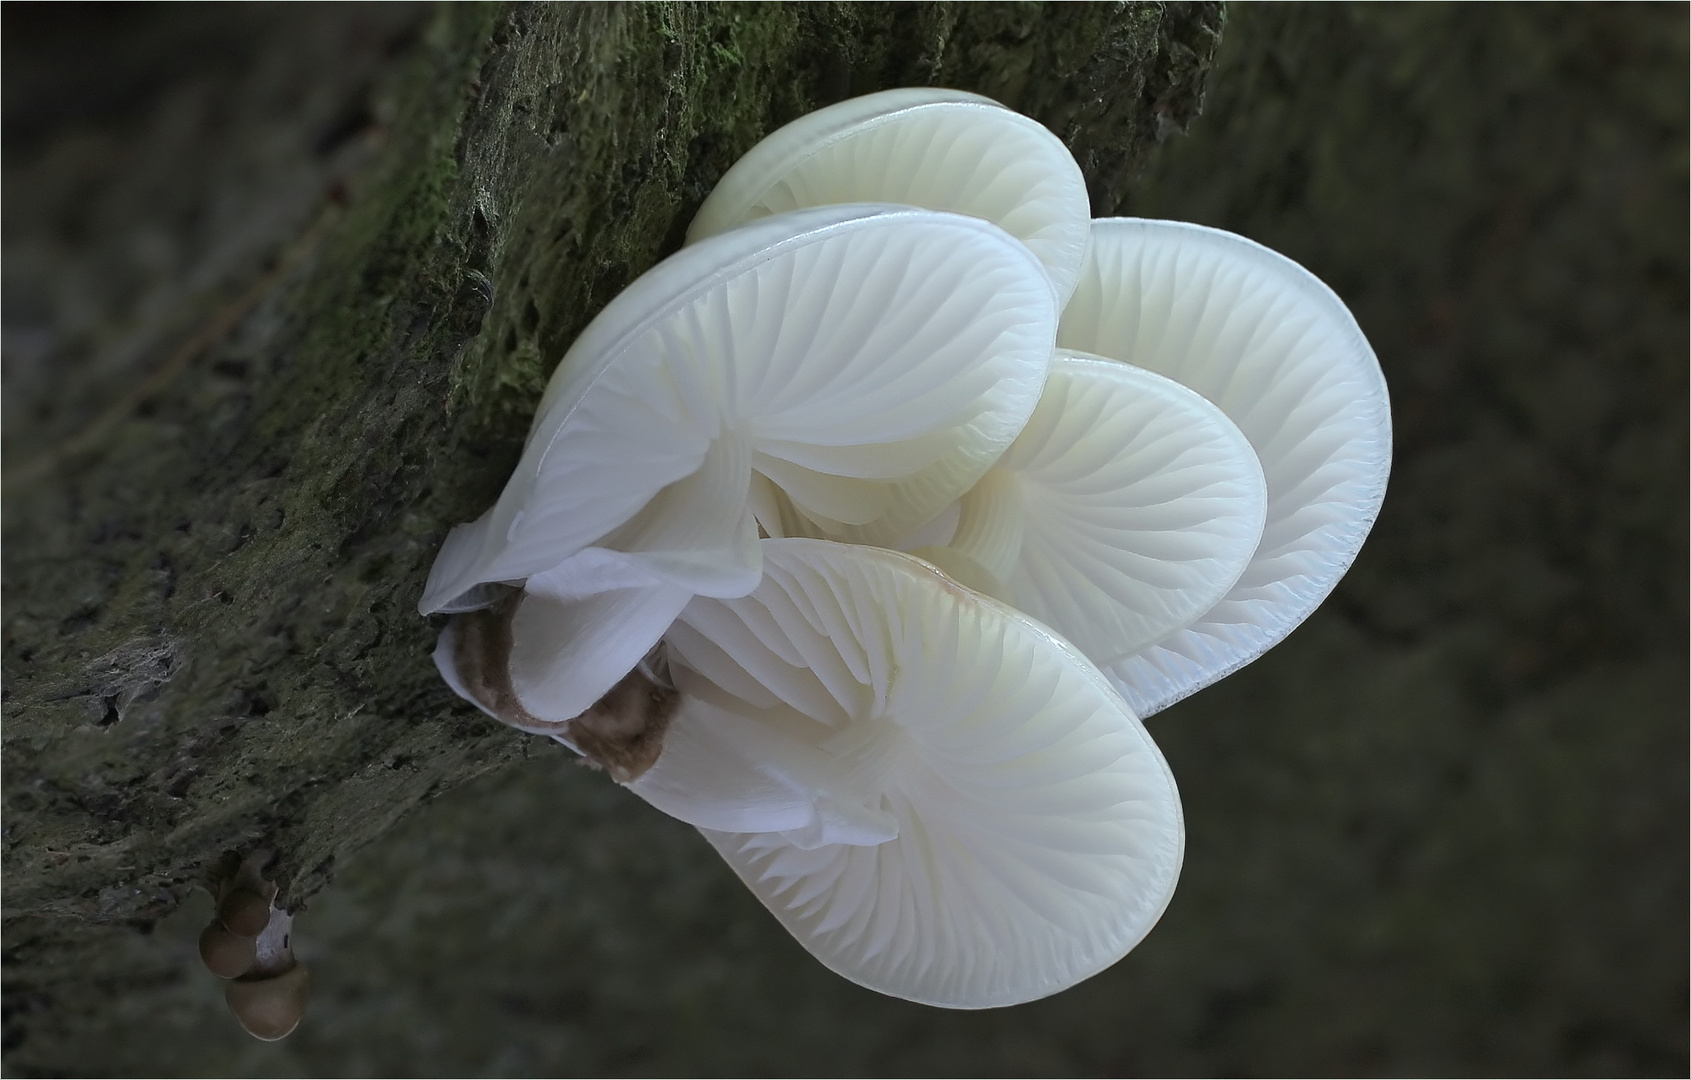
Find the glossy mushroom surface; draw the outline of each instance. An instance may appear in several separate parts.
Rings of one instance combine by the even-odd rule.
[[[629,787],[662,809],[697,825],[763,903],[822,962],[847,978],[887,994],[945,1007],[980,1008],[1026,1002],[1059,991],[1111,965],[1142,939],[1169,901],[1181,863],[1184,835],[1178,794],[1167,765],[1143,728],[1098,670],[1048,629],[1008,607],[959,586],[920,560],[895,552],[812,540],[768,540],[763,583],[747,598],[694,600],[666,639],[682,702],[656,766]]]
[[[303,965],[296,965],[277,975],[262,977],[245,976],[227,983],[224,988],[226,1004],[247,1032],[261,1041],[275,1041],[284,1038],[295,1030],[303,1018],[309,999],[309,972]]]
[[[1192,624],[1109,666],[1108,673],[1141,716],[1157,711],[1249,662],[1289,634],[1326,597],[1354,559],[1379,512],[1391,463],[1391,424],[1386,384],[1372,350],[1344,303],[1316,277],[1284,256],[1231,233],[1186,223],[1107,218],[1094,223],[1093,242],[1079,286],[1062,317],[1058,343],[1154,371],[1192,388],[1219,407],[1248,438],[1262,465],[1269,495],[1263,536],[1245,571],[1224,598]]]
[[[1060,350],[1040,404],[1015,444],[959,503],[951,537],[909,549],[958,579],[1042,621],[1069,639],[1094,663],[1106,665],[1190,623],[1223,598],[1244,571],[1262,536],[1267,496],[1260,466],[1246,438],[1212,403],[1170,379],[1118,362]]]
[[[198,943],[200,956],[205,967],[214,975],[222,979],[233,979],[249,971],[256,958],[256,935],[240,935],[231,931],[219,921],[213,921],[201,934]]]
[[[230,889],[220,901],[218,907],[218,919],[230,932],[243,937],[256,937],[265,929],[271,918],[271,904],[269,896],[248,888],[239,887]]]
[[[504,583],[522,584],[524,595],[513,616],[509,660],[512,685],[527,711],[546,721],[583,711],[633,667],[693,595],[741,596],[758,582],[758,519],[793,514],[825,536],[880,543],[928,519],[972,485],[1010,444],[1037,402],[1049,365],[1057,311],[1045,270],[1025,247],[980,219],[883,206],[824,207],[772,218],[685,249],[638,280],[593,321],[563,359],[541,403],[522,460],[497,504],[476,523],[453,530],[436,561],[421,607],[424,612],[469,610],[490,604]]]

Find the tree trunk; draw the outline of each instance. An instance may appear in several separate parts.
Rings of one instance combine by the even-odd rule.
[[[1097,214],[1112,212],[1145,149],[1195,117],[1223,18],[1218,4],[521,5],[321,12],[221,10],[193,23],[175,14],[64,31],[17,17],[7,35],[4,765],[7,1048],[46,1016],[93,1009],[134,985],[105,927],[148,927],[255,848],[272,849],[283,903],[296,906],[326,885],[336,864],[433,795],[521,757],[525,740],[454,699],[428,660],[438,625],[415,614],[422,582],[446,529],[481,513],[502,487],[553,363],[605,302],[678,244],[691,215],[725,169],[770,129],[831,101],[888,87],[931,83],[982,92],[1040,120],[1063,138],[1085,170]],[[17,41],[77,62],[36,78]]]

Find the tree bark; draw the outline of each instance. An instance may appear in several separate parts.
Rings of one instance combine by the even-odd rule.
[[[640,5],[456,6],[414,15],[362,13],[337,25],[358,62],[323,70],[289,59],[318,54],[317,31],[261,12],[203,38],[168,38],[150,58],[236,39],[248,52],[170,75],[138,68],[136,103],[92,102],[77,137],[115,139],[88,169],[127,169],[91,203],[57,180],[79,167],[64,115],[29,124],[8,113],[4,715],[4,898],[9,1048],[55,1007],[92,1008],[127,985],[120,961],[101,959],[102,926],[147,927],[257,847],[273,850],[282,903],[296,906],[328,883],[335,865],[431,796],[520,757],[525,740],[454,699],[428,661],[438,624],[418,617],[414,604],[442,536],[492,502],[516,460],[529,417],[556,359],[607,300],[679,244],[688,220],[718,177],[764,133],[841,98],[899,85],[945,85],[985,93],[1041,121],[1063,138],[1085,170],[1097,215],[1111,213],[1144,150],[1196,116],[1223,20],[1219,4]],[[104,244],[158,208],[178,198],[191,242],[158,225],[180,251],[78,330],[66,314],[64,272],[112,273]],[[67,229],[106,229],[56,264],[23,222],[34,182]],[[220,117],[170,141],[170,109]]]

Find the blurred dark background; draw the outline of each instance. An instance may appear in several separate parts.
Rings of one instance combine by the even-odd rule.
[[[1149,940],[1112,970],[1056,998],[1006,1011],[950,1014],[883,998],[831,976],[792,942],[697,836],[534,740],[528,761],[441,798],[348,866],[298,919],[317,994],[306,1024],[283,1044],[258,1045],[235,1029],[212,978],[169,979],[78,1026],[43,1024],[6,1068],[15,1075],[1079,1074],[1248,1075],[1687,1075],[1687,8],[1683,5],[1392,5],[1234,6],[1202,119],[1164,145],[1128,192],[1128,213],[1198,221],[1238,231],[1302,261],[1348,301],[1378,353],[1393,394],[1397,456],[1384,511],[1367,547],[1331,601],[1270,656],[1149,722],[1182,785],[1190,840],[1179,893]],[[39,387],[63,387],[64,412],[87,414],[126,361],[98,345],[114,333],[168,338],[194,292],[289,232],[371,122],[361,88],[403,59],[418,22],[414,9],[7,6],[4,15],[4,344],[9,459],[55,427]],[[114,942],[142,958],[189,950],[211,907],[203,896],[149,935]],[[275,128],[231,128],[218,95],[231,81],[274,102]],[[287,156],[304,124],[311,157]]]

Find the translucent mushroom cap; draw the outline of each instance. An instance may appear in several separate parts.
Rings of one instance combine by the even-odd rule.
[[[690,243],[765,216],[832,203],[875,202],[898,203],[970,215],[994,222],[1031,248],[1048,269],[1062,302],[1075,288],[1089,236],[1090,203],[1081,171],[1061,141],[1037,122],[980,95],[940,88],[903,88],[857,97],[810,113],[766,136],[728,170],[702,205],[688,232]]]
[[[1266,494],[1262,470],[1246,437],[1214,405],[1177,382],[1133,366],[1085,354],[1059,351],[1038,408],[1008,452],[956,505],[957,524],[949,542],[914,550],[966,584],[1024,611],[1060,632],[1096,664],[1108,664],[1187,625],[1214,606],[1234,585],[1255,553],[1263,530]]]
[[[874,542],[908,531],[969,488],[1011,442],[1036,404],[1049,365],[1057,311],[1048,276],[1027,248],[987,221],[902,207],[829,206],[770,218],[686,248],[641,277],[595,318],[563,358],[542,400],[520,463],[496,505],[476,523],[453,530],[437,559],[420,606],[422,612],[474,610],[491,602],[493,583],[523,584],[526,595],[514,618],[511,664],[518,695],[536,717],[564,718],[586,707],[632,668],[692,595],[741,596],[759,579],[758,516],[794,513],[821,534]]]
[[[901,553],[822,541],[765,540],[765,578],[747,598],[693,600],[667,638],[671,669],[684,696],[656,764],[629,787],[661,809],[696,825],[755,893],[807,949],[840,975],[883,993],[945,1007],[980,1008],[1020,1003],[1061,991],[1112,964],[1141,940],[1162,913],[1174,889],[1185,840],[1173,776],[1146,732],[1099,671],[1047,628],[1006,606],[959,586],[924,562]]]
[[[1094,221],[1093,241],[1080,284],[1062,316],[1058,344],[1150,369],[1190,387],[1221,408],[1251,442],[1266,476],[1268,503],[1263,536],[1249,564],[1227,595],[1198,620],[1106,669],[1140,716],[1156,711],[1246,664],[1290,633],[1327,596],[1354,559],[1378,514],[1390,468],[1391,428],[1387,387],[1374,354],[1343,301],[1308,271],[1285,257],[1234,234],[1191,224],[1133,219]]]

